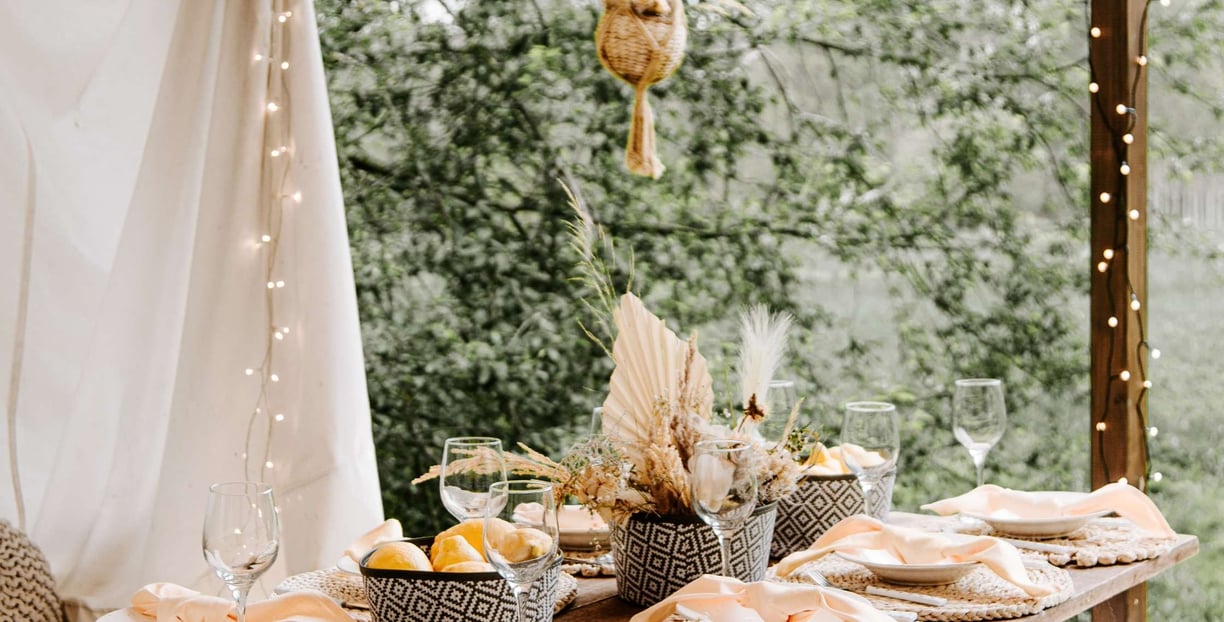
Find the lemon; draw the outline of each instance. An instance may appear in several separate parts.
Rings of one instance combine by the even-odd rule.
[[[493,565],[484,562],[472,561],[465,561],[446,566],[445,568],[440,569],[440,572],[457,573],[495,572]]]
[[[436,541],[431,550],[431,557],[434,569],[444,572],[450,565],[466,562],[477,562],[482,563],[486,561],[479,551],[474,548],[463,535],[452,535],[440,541]]]
[[[524,528],[513,530],[503,535],[497,547],[497,551],[511,563],[521,562],[549,554],[553,551],[553,540],[548,534],[533,528]]]
[[[462,536],[474,550],[481,554],[481,561],[487,561],[483,554],[483,541],[484,519],[468,519],[438,534],[435,538],[435,543],[439,543],[446,539],[457,535]],[[494,543],[505,533],[513,530],[513,525],[503,520],[494,518],[490,520],[491,539]],[[436,558],[436,553],[431,552],[431,558]]]
[[[404,570],[427,571],[433,571],[430,561],[421,548],[411,543],[398,541],[384,544],[378,547],[369,557],[366,564],[370,568]]]

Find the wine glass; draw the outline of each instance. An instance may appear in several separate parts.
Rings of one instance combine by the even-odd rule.
[[[603,434],[603,406],[593,408],[591,419],[590,428],[590,436],[594,438],[601,437]]]
[[[506,470],[501,440],[489,437],[451,437],[445,441],[439,481],[441,501],[446,508],[457,520],[484,519],[491,484],[506,481]]]
[[[858,478],[864,494],[865,511],[870,514],[872,508],[883,507],[883,513],[887,515],[887,504],[877,504],[874,497],[878,492],[882,478],[896,465],[899,451],[899,425],[895,405],[883,402],[853,402],[846,404],[841,435],[842,453],[846,465]]]
[[[558,550],[558,527],[554,491],[551,483],[533,480],[511,480],[493,483],[489,490],[489,500],[483,533],[483,546],[486,557],[502,577],[508,581],[515,596],[517,622],[526,620],[526,599],[534,582],[555,562]],[[502,525],[493,524],[499,519],[507,522],[514,528],[507,532]]]
[[[792,411],[796,403],[797,397],[795,381],[789,380],[772,380],[768,385],[765,398],[767,415],[758,427],[759,432],[767,447],[775,446],[780,443],[785,444],[784,434]]]
[[[697,515],[712,528],[720,546],[722,575],[731,578],[729,540],[735,535],[752,513],[756,505],[758,484],[750,446],[747,442],[735,440],[710,440],[696,443],[690,463],[690,491],[692,506]]]
[[[975,467],[977,487],[984,484],[984,465],[987,454],[1003,435],[1006,427],[1006,410],[1001,379],[960,379],[955,381],[953,404],[953,428],[955,437],[969,452]]]
[[[246,600],[252,585],[272,564],[277,557],[279,545],[279,531],[277,511],[271,486],[256,482],[231,482],[214,484],[209,489],[203,532],[202,545],[204,557],[213,570],[231,591],[237,607],[237,622],[245,622]]]

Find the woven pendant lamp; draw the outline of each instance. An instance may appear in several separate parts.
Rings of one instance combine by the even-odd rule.
[[[653,117],[646,89],[671,75],[682,63],[687,39],[687,27],[682,0],[605,0],[605,10],[597,27],[596,44],[600,62],[610,73],[634,87],[635,99],[625,159],[627,167],[632,173],[658,179],[666,169],[656,154]]]

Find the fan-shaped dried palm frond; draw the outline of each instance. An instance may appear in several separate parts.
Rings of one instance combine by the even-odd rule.
[[[697,351],[695,342],[682,341],[656,316],[649,312],[637,296],[630,293],[621,296],[620,306],[612,314],[618,332],[613,345],[612,357],[616,365],[609,384],[609,393],[603,405],[603,432],[637,467],[642,465],[641,449],[658,440],[652,437],[661,429],[670,432],[669,422],[661,419],[673,416],[695,414],[708,421],[713,403],[712,379],[705,360]]]

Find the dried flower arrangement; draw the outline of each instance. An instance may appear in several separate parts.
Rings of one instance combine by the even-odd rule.
[[[584,325],[585,333],[605,348],[615,364],[603,410],[603,434],[576,445],[558,462],[520,443],[521,454],[506,453],[506,468],[510,472],[554,481],[559,496],[572,497],[610,520],[620,521],[635,513],[685,515],[693,513],[689,500],[689,461],[697,441],[729,438],[751,441],[758,482],[758,504],[772,503],[795,491],[802,471],[794,458],[797,448],[812,440],[807,432],[790,433],[798,406],[790,413],[785,443],[764,443],[755,429],[766,417],[784,415],[768,412],[766,392],[784,353],[791,318],[784,314],[772,315],[761,306],[748,311],[741,320],[740,370],[743,414],[734,428],[714,423],[713,382],[705,359],[698,350],[696,334],[683,341],[635,295],[627,292],[615,300],[606,266],[597,258],[596,241],[611,245],[573,194],[570,203],[579,217],[572,227],[573,247],[584,256],[579,278],[596,292],[595,302],[585,302],[595,314],[597,331],[607,333],[616,328],[611,349]],[[435,466],[414,484],[436,477],[441,469]],[[465,468],[462,460],[454,468]]]

